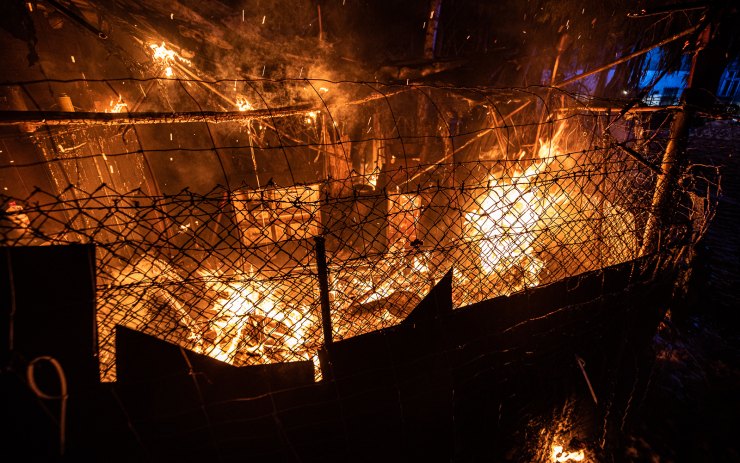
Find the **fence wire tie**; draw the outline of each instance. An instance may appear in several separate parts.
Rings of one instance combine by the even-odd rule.
[[[598,400],[589,378],[585,369],[586,362],[582,358],[575,354],[575,358],[585,380],[591,395],[595,404],[598,405]]]

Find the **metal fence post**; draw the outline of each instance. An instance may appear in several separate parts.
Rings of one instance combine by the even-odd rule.
[[[321,307],[321,320],[324,342],[323,347],[319,353],[319,357],[321,365],[322,375],[324,379],[331,379],[331,371],[328,350],[333,341],[331,316],[330,309],[328,270],[325,243],[325,238],[322,236],[314,236],[317,267],[317,274],[319,282],[320,299]]]

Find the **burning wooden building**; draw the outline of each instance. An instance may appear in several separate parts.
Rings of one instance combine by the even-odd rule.
[[[16,39],[6,38],[5,61],[18,64],[2,73],[0,180],[4,214],[0,236],[7,261],[4,283],[9,290],[8,365],[26,369],[33,393],[61,402],[48,452],[123,461],[148,457],[156,461],[243,457],[302,461],[400,457],[466,461],[472,455],[499,455],[532,403],[580,388],[594,400],[588,413],[611,429],[630,409],[623,372],[640,388],[643,349],[667,308],[681,269],[711,218],[715,180],[689,187],[675,179],[693,176],[692,166],[675,161],[685,108],[640,109],[609,104],[557,87],[454,86],[423,79],[434,66],[384,80],[344,76],[334,65],[342,61],[325,30],[337,16],[326,5],[295,1],[295,17],[312,19],[299,35],[278,6],[232,7],[229,2],[207,2],[209,7],[122,1],[15,1]],[[58,393],[45,392],[34,377],[43,360],[55,365],[62,382]],[[584,460],[584,449],[547,441],[547,461]],[[289,43],[279,60],[248,40],[267,35]],[[36,331],[58,303],[75,314]],[[425,37],[433,46],[440,1],[433,2]],[[67,342],[75,334],[87,347],[56,350],[48,343]],[[61,296],[51,299],[33,292],[53,287]],[[57,286],[61,281],[76,289],[75,295]],[[482,442],[493,435],[495,451]]]

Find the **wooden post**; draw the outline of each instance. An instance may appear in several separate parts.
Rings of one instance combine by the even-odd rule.
[[[665,226],[671,206],[672,193],[677,181],[687,142],[690,128],[694,113],[703,102],[695,97],[696,93],[715,92],[715,88],[708,89],[712,85],[704,76],[713,74],[703,69],[698,77],[697,66],[706,65],[704,56],[705,50],[710,44],[712,33],[717,24],[709,24],[698,34],[697,47],[692,58],[692,65],[687,81],[687,86],[682,95],[682,110],[676,113],[672,122],[669,141],[661,163],[660,173],[657,179],[653,198],[651,204],[650,213],[643,236],[642,246],[640,254],[645,255],[659,250],[662,244],[661,239],[661,233]],[[705,96],[702,100],[707,101]]]
[[[686,145],[692,112],[688,107],[676,114],[671,126],[670,139],[661,163],[661,172],[657,179],[650,211],[643,237],[641,256],[657,251],[660,246],[662,229],[665,224],[670,208],[670,201],[679,171],[679,166]]]

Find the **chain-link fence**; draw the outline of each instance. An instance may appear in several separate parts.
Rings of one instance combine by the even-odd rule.
[[[323,342],[321,300],[328,301],[332,337],[339,340],[400,323],[446,272],[453,271],[453,303],[459,307],[633,259],[640,256],[662,156],[670,136],[671,110],[610,110],[617,102],[596,102],[550,88],[479,89],[302,80],[288,81],[153,81],[163,100],[180,112],[158,113],[110,105],[117,113],[53,113],[53,103],[36,102],[46,118],[16,120],[17,134],[3,137],[2,181],[12,186],[2,191],[3,209],[2,240],[5,245],[97,244],[97,309],[102,379],[115,380],[115,325],[124,325],[236,365],[316,359]],[[686,189],[672,199],[670,219],[660,224],[659,246],[696,239],[711,210],[696,206],[707,198]],[[269,107],[263,92],[309,93],[293,107]],[[202,90],[235,100],[237,111],[220,111],[197,98]],[[119,94],[125,86],[147,94],[140,81],[84,82]],[[328,294],[322,294],[321,271],[326,269]],[[21,86],[30,96],[34,83]],[[717,189],[713,179],[702,188]]]

